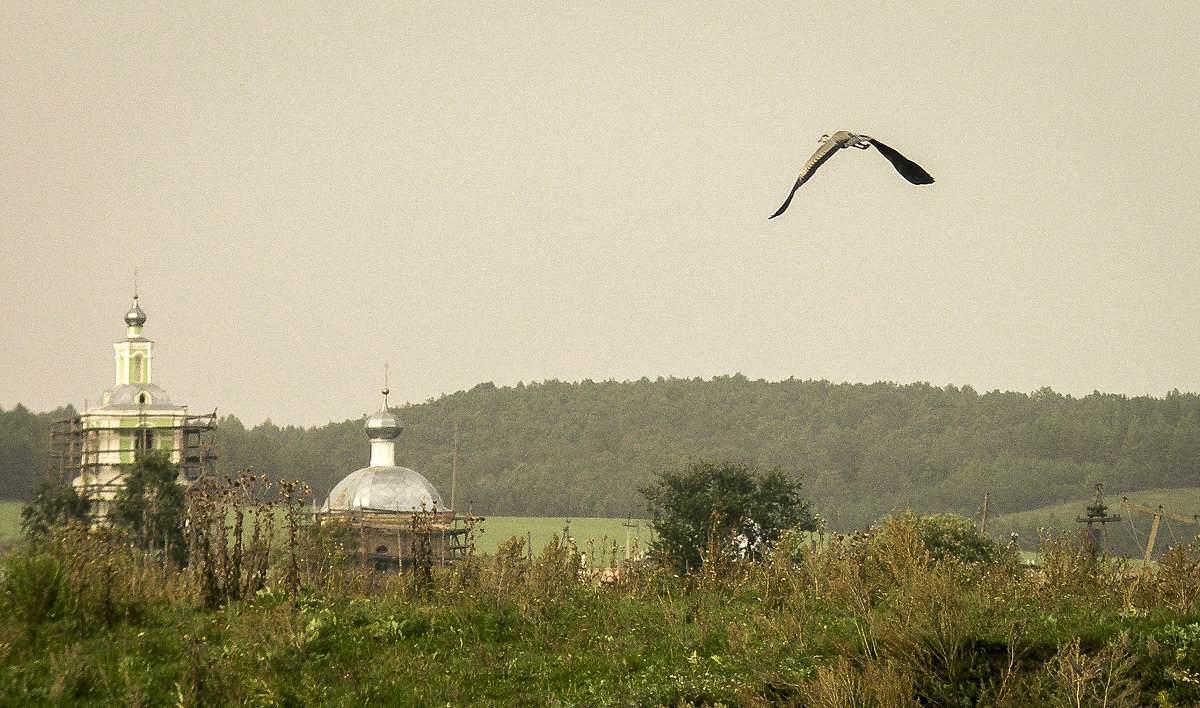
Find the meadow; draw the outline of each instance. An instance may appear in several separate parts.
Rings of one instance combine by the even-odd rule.
[[[632,552],[636,554],[649,548],[653,533],[647,520],[638,519],[490,516],[479,523],[476,538],[476,551],[481,554],[494,554],[500,544],[515,536],[526,540],[528,548],[536,553],[545,547],[556,535],[562,538],[564,529],[569,529],[569,536],[583,552],[591,548],[598,557],[603,556],[606,562],[613,542],[617,544],[619,557],[624,558],[627,536],[627,529]],[[0,542],[16,540],[21,534],[21,509],[24,503],[16,501],[0,501]]]
[[[535,517],[490,516],[481,521],[476,538],[477,553],[494,554],[499,546],[513,537],[526,540],[526,549],[538,554],[556,536],[572,539],[581,552],[590,552],[598,563],[606,564],[615,542],[619,560],[624,558],[628,538],[631,555],[636,555],[648,549],[652,539],[652,531],[648,521],[636,519]]]
[[[714,545],[695,574],[681,575],[654,559],[624,565],[614,583],[587,574],[574,547],[552,541],[529,557],[509,544],[455,566],[393,576],[366,571],[311,529],[302,532],[293,548],[278,548],[259,585],[241,585],[254,563],[212,566],[196,559],[183,571],[161,567],[106,533],[65,532],[34,546],[20,545],[5,557],[0,610],[0,702],[6,705],[339,706],[872,706],[1186,706],[1200,702],[1200,547],[1178,545],[1148,572],[1087,553],[1069,538],[1045,538],[1037,570],[1021,566],[1013,552],[974,535],[970,520],[907,515],[886,520],[867,533],[829,539],[786,533],[769,561],[740,560]],[[205,587],[231,580],[242,595],[206,595]]]
[[[24,504],[24,502],[0,500],[0,542],[12,540],[20,536],[21,530],[21,510]]]

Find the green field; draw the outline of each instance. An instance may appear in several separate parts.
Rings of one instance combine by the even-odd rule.
[[[565,528],[569,528],[569,537],[573,539],[580,551],[593,554],[597,565],[607,560],[613,541],[617,543],[618,553],[622,558],[625,552],[627,534],[634,552],[643,552],[648,549],[651,538],[651,531],[648,520],[603,518],[518,517],[494,516],[485,518],[476,539],[476,550],[480,553],[493,554],[500,544],[515,536],[528,540],[526,550],[532,549],[535,555],[543,549],[555,535],[562,536]],[[631,524],[630,528],[626,528],[625,523]]]
[[[21,514],[21,509],[24,502],[12,501],[0,501],[0,542],[16,538],[20,534]]]
[[[648,521],[604,518],[573,518],[568,520],[560,517],[518,517],[494,516],[485,518],[479,527],[476,538],[477,553],[493,554],[500,544],[514,536],[526,539],[536,556],[556,534],[561,536],[565,527],[569,527],[569,534],[581,551],[592,553],[597,565],[608,556],[615,540],[620,556],[624,556],[627,535],[635,552],[648,550],[651,534]],[[20,514],[23,503],[14,501],[0,501],[0,541],[15,539],[20,533]],[[628,530],[625,526],[626,522],[632,525]]]

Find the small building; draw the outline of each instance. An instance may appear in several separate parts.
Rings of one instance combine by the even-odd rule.
[[[146,318],[135,292],[132,304],[124,316],[126,338],[114,343],[115,384],[102,393],[100,404],[74,416],[54,421],[51,426],[50,471],[52,477],[71,484],[92,501],[95,521],[103,523],[113,499],[124,485],[124,475],[141,455],[159,452],[179,466],[179,481],[186,484],[216,472],[216,413],[192,417],[187,407],[173,403],[166,391],[153,382],[153,342],[142,335]]]
[[[458,558],[464,548],[458,541],[466,531],[456,528],[454,511],[447,508],[435,487],[420,472],[395,464],[395,440],[403,431],[403,423],[387,406],[388,389],[384,389],[382,408],[366,420],[365,429],[371,448],[370,465],[350,473],[333,487],[315,520],[317,524],[342,523],[347,525],[364,563],[379,570],[396,570],[410,566],[424,550],[432,564],[443,565]]]

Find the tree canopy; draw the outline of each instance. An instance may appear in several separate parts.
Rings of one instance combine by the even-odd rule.
[[[107,517],[114,527],[125,532],[135,546],[149,552],[159,552],[180,566],[186,559],[186,548],[183,533],[183,524],[186,502],[184,489],[178,482],[178,467],[169,461],[165,454],[158,453],[142,456],[124,475],[125,483],[114,499]]]
[[[1200,395],[1174,392],[1158,398],[1095,393],[1078,399],[1045,389],[1028,394],[925,384],[841,384],[793,379],[768,383],[738,375],[710,378],[565,383],[554,380],[508,387],[488,384],[397,409],[407,428],[397,442],[397,462],[425,474],[448,501],[458,428],[456,507],[484,514],[638,517],[647,513],[639,489],[652,482],[655,470],[678,468],[696,460],[743,460],[764,470],[779,467],[804,476],[806,495],[834,531],[853,531],[899,509],[977,517],[984,493],[990,491],[992,515],[1085,498],[1099,481],[1113,494],[1156,488],[1200,486]],[[319,501],[344,475],[367,464],[370,454],[361,419],[308,428],[262,424],[247,428],[233,415],[219,420],[220,470],[227,474],[252,465],[256,472],[305,480]],[[33,414],[20,407],[0,414],[0,486],[10,498],[27,499],[43,474],[50,414]],[[374,407],[364,400],[364,414]]]
[[[91,518],[91,505],[89,500],[67,481],[54,481],[47,479],[42,482],[36,494],[22,507],[22,530],[31,537],[43,536],[55,528],[66,526],[76,523],[89,523]]]
[[[801,483],[778,469],[762,472],[744,463],[714,463],[701,461],[691,464],[681,470],[665,470],[658,472],[654,483],[642,489],[656,535],[655,550],[664,552],[685,572],[701,566],[703,550],[710,540],[727,548],[732,544],[748,556],[761,557],[786,529],[816,530],[816,524],[808,503],[800,497]]]

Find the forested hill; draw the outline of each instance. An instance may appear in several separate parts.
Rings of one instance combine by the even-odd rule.
[[[1111,493],[1163,487],[1200,486],[1200,396],[1175,393],[1159,398],[1098,394],[1076,399],[1045,389],[1029,394],[913,384],[833,384],[823,381],[752,381],[739,375],[713,378],[567,383],[556,381],[500,388],[489,383],[398,410],[407,427],[397,442],[397,462],[426,474],[449,502],[456,424],[459,429],[457,507],[487,514],[588,516],[625,516],[642,512],[638,490],[658,468],[679,466],[693,460],[743,460],[804,475],[806,492],[818,512],[840,530],[861,526],[896,508],[976,514],[987,491],[995,514],[1088,496],[1095,482],[1103,482]],[[321,497],[345,474],[368,463],[369,448],[360,419],[309,429],[263,424],[248,430],[232,415],[220,419],[221,468],[227,472],[253,465],[257,471],[307,480]],[[6,482],[26,473],[10,467],[6,443],[2,471]]]
[[[71,407],[60,408],[50,413],[35,413],[18,403],[13,409],[7,411],[0,407],[0,500],[25,500],[33,494],[47,469],[50,437],[50,425],[53,420],[74,415],[76,411]]]

